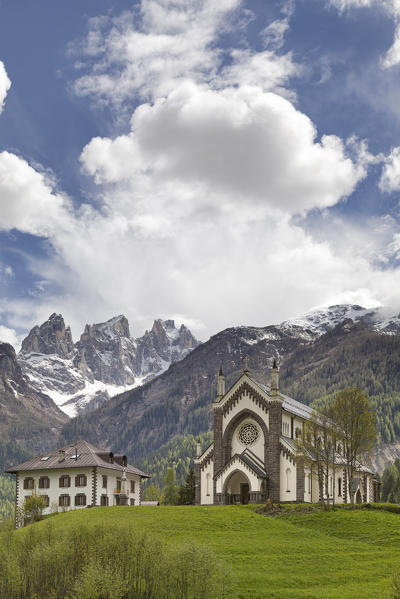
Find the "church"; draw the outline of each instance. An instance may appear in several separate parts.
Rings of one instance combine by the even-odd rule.
[[[318,482],[312,463],[304,463],[296,447],[295,439],[302,431],[304,422],[312,417],[313,409],[279,392],[279,370],[274,359],[271,371],[271,383],[269,387],[255,380],[247,367],[229,390],[225,390],[225,378],[221,368],[218,376],[217,397],[213,403],[214,441],[202,454],[198,443],[195,465],[195,501],[196,505],[258,504],[270,499],[274,502],[288,502],[311,503],[320,501]],[[377,500],[377,487],[374,472],[364,465],[360,465],[350,489],[343,462],[339,459],[334,473],[330,473],[326,486],[327,500],[331,502],[335,493],[335,503],[350,503],[352,493],[356,504]]]

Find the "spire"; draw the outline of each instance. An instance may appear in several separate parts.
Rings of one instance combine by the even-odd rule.
[[[217,399],[219,399],[225,395],[225,377],[222,370],[222,364],[219,371],[217,387]]]
[[[274,357],[273,364],[271,371],[271,396],[277,396],[279,391],[279,369],[277,366],[276,360]]]
[[[201,442],[200,438],[197,439],[196,448],[196,458],[199,458],[201,455]]]

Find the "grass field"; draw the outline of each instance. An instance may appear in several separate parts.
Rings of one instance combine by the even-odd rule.
[[[249,506],[209,507],[138,507],[136,508],[122,507],[87,509],[58,515],[50,520],[54,530],[79,526],[80,523],[95,527],[100,521],[112,527],[129,529],[133,535],[144,531],[161,537],[165,542],[177,545],[191,540],[211,549],[227,567],[227,576],[231,577],[235,597],[239,599],[298,599],[303,598],[334,599],[383,599],[391,597],[391,576],[400,565],[400,515],[376,510],[339,510],[327,513],[322,512],[304,513],[293,510],[280,517],[262,516]],[[16,533],[23,534],[30,528],[47,526],[49,522],[41,522]]]

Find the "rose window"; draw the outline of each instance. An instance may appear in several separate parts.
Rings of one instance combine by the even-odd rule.
[[[255,424],[251,423],[245,423],[240,429],[238,433],[238,438],[240,442],[244,445],[249,446],[254,444],[257,440],[259,436],[259,429]]]

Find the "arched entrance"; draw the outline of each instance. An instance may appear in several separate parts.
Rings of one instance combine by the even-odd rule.
[[[249,503],[250,493],[251,489],[249,481],[246,475],[241,470],[237,470],[230,475],[224,485],[224,495],[226,504],[243,504],[245,505]]]
[[[362,497],[360,489],[358,487],[355,497],[355,503],[357,504],[361,504],[362,502]]]

